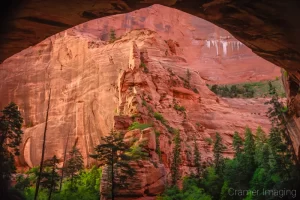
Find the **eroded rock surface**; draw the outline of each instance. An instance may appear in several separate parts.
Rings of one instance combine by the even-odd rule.
[[[165,54],[170,45],[160,34],[150,30],[135,30],[127,33],[113,42],[107,42],[88,34],[84,34],[75,28],[54,36],[33,47],[23,51],[1,64],[0,92],[2,95],[1,106],[5,105],[10,101],[14,101],[20,106],[20,110],[25,120],[24,135],[20,163],[24,165],[35,166],[39,164],[42,145],[42,135],[44,126],[48,93],[51,87],[51,95],[45,159],[50,158],[55,154],[62,161],[64,149],[72,146],[78,137],[78,145],[84,157],[85,166],[91,166],[94,161],[90,159],[88,155],[93,153],[93,147],[101,142],[100,137],[108,134],[111,128],[121,131],[125,134],[126,138],[135,137],[141,141],[147,141],[146,149],[151,160],[136,166],[140,174],[141,184],[131,189],[130,194],[137,197],[157,194],[163,190],[165,183],[168,179],[173,145],[173,135],[170,127],[179,130],[182,141],[181,156],[183,161],[179,171],[183,176],[189,174],[194,170],[192,158],[194,141],[198,145],[202,155],[203,162],[210,162],[212,155],[212,146],[206,140],[210,138],[214,139],[216,131],[221,134],[228,149],[225,153],[226,156],[232,156],[231,142],[234,131],[238,131],[243,134],[245,127],[249,126],[253,130],[260,126],[267,132],[271,125],[264,113],[268,108],[263,104],[266,99],[227,99],[219,98],[207,88],[206,82],[200,75],[199,71],[188,63],[184,53],[180,53],[180,46],[172,46],[172,52],[179,52],[175,54]],[[144,123],[152,123],[154,127],[141,131],[136,130],[128,132],[128,128],[133,121]],[[164,119],[164,123],[154,118],[154,113],[160,113]],[[152,180],[153,176],[148,175],[151,171],[159,177],[158,181]],[[173,109],[175,105],[184,107],[185,111]],[[191,74],[189,82],[187,76],[187,68]],[[253,108],[260,108],[258,113],[253,113]],[[128,195],[125,190],[121,195]]]

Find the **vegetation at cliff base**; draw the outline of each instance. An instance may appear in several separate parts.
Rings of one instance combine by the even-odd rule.
[[[9,198],[9,184],[12,174],[16,172],[14,156],[19,155],[19,145],[21,144],[23,132],[21,129],[22,127],[23,119],[18,109],[18,106],[12,102],[1,111],[0,120],[0,197]]]
[[[286,125],[287,125],[285,113],[283,106],[280,102],[275,87],[269,82],[269,93],[272,99],[265,103],[270,105],[267,115],[271,122],[272,126],[268,136],[259,126],[254,134],[251,129],[246,127],[243,140],[239,133],[235,132],[233,136],[232,147],[235,153],[233,159],[224,158],[223,154],[226,149],[219,134],[216,133],[213,146],[213,161],[207,168],[201,161],[201,157],[196,155],[199,159],[202,166],[197,166],[197,170],[201,168],[201,177],[193,173],[187,177],[183,177],[183,188],[179,189],[176,185],[172,184],[164,193],[157,198],[159,200],[183,200],[190,199],[239,200],[290,199],[296,199],[297,193],[300,189],[300,177],[299,164],[296,158]]]
[[[296,199],[296,191],[300,189],[300,177],[299,164],[287,129],[288,109],[282,103],[274,85],[268,81],[268,89],[269,101],[265,103],[270,106],[266,114],[271,122],[271,128],[268,134],[259,126],[255,132],[246,126],[243,135],[236,131],[232,135],[232,146],[225,146],[221,134],[217,132],[209,138],[203,138],[203,143],[212,146],[212,160],[203,161],[196,139],[192,137],[194,144],[188,147],[190,159],[189,173],[182,178],[182,166],[185,161],[181,155],[184,143],[179,129],[172,128],[161,113],[152,111],[151,116],[168,131],[172,134],[173,143],[168,143],[172,149],[169,156],[169,175],[165,191],[157,196],[157,200],[193,200],[197,199],[208,200],[251,200]],[[120,189],[128,189],[129,184],[127,180],[134,180],[136,172],[131,163],[138,160],[143,160],[149,157],[149,153],[145,148],[143,142],[135,140],[125,141],[123,132],[112,131],[105,137],[101,137],[101,143],[95,147],[94,152],[90,157],[95,159],[98,165],[85,170],[83,157],[77,145],[77,139],[65,154],[64,165],[60,166],[60,159],[55,155],[43,161],[43,167],[34,167],[22,174],[17,174],[15,169],[14,156],[19,154],[19,146],[21,142],[23,120],[16,104],[11,103],[1,111],[0,122],[0,169],[1,199],[7,199],[32,200],[36,198],[36,182],[40,182],[37,198],[41,200],[93,200],[100,199],[100,180],[104,183],[101,187],[101,196],[113,200]],[[164,164],[161,147],[164,143],[160,142],[161,132],[155,130],[156,151],[159,161]],[[145,124],[134,121],[127,130],[144,129],[149,127],[153,124]],[[229,159],[224,156],[228,148],[234,151],[233,159]],[[175,103],[174,107],[176,111],[184,112],[185,108]],[[16,184],[12,187],[7,183],[15,176]],[[202,126],[197,121],[196,126]]]
[[[208,85],[209,89],[219,96],[223,97],[236,98],[246,98],[265,97],[271,97],[268,90],[269,86],[269,82],[274,86],[278,93],[280,97],[285,97],[285,92],[283,86],[282,81],[278,79],[271,81],[250,82],[248,83],[235,84],[219,85],[213,84],[215,85]]]

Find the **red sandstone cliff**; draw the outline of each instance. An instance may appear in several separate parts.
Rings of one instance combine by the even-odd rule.
[[[10,101],[15,101],[19,106],[25,120],[24,135],[20,163],[29,166],[38,165],[40,157],[48,91],[52,90],[46,146],[46,159],[56,154],[61,159],[69,136],[69,148],[78,137],[78,143],[84,157],[86,167],[92,163],[88,155],[93,153],[93,147],[100,143],[100,137],[106,135],[111,128],[124,131],[127,139],[133,137],[141,140],[146,137],[150,161],[140,163],[140,169],[141,185],[133,187],[138,197],[147,194],[153,195],[161,192],[168,176],[172,146],[172,136],[164,125],[152,117],[151,110],[161,113],[169,125],[180,130],[182,142],[182,165],[180,170],[183,176],[194,169],[190,158],[195,137],[204,161],[209,161],[212,155],[211,146],[206,143],[205,138],[214,138],[216,131],[220,132],[228,149],[225,155],[232,156],[231,141],[234,130],[243,133],[245,126],[255,129],[260,125],[267,131],[271,125],[265,115],[267,108],[264,104],[265,99],[223,99],[218,97],[209,90],[203,77],[211,82],[242,82],[253,79],[249,74],[262,74],[261,79],[270,79],[279,75],[276,68],[256,56],[227,33],[205,21],[177,11],[171,17],[170,10],[160,10],[158,5],[143,11],[96,20],[83,24],[51,37],[37,45],[27,49],[6,60],[0,66],[0,108],[4,106]],[[127,128],[134,120],[143,123],[153,123],[154,128],[150,128],[143,131],[136,130],[127,132]],[[114,42],[105,41],[112,22],[119,38]],[[161,164],[156,153],[157,146],[154,129],[161,133],[158,140],[162,156]],[[185,88],[185,83],[187,68],[191,74],[190,89]],[[173,108],[175,104],[186,107],[185,114]],[[149,30],[129,30],[143,26],[149,28],[153,28],[156,32]],[[192,38],[196,30],[198,35],[204,34],[202,39]],[[256,68],[258,64],[266,66],[264,71]],[[140,23],[132,23],[138,18]]]
[[[208,83],[236,83],[250,81],[270,80],[277,76],[280,76],[280,68],[259,57],[225,30],[220,28],[205,20],[178,10],[159,5],[154,5],[149,7],[129,13],[111,16],[90,21],[77,26],[68,31],[74,31],[79,34],[87,35],[94,38],[108,41],[111,29],[115,30],[117,37],[121,36],[132,30],[145,28],[157,32],[163,39],[168,41],[170,48],[165,50],[167,55],[175,53],[183,57],[189,65],[189,68],[197,70],[203,79],[207,80]],[[175,46],[180,48],[174,49]]]

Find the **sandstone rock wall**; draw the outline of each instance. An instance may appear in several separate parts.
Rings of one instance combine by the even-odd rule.
[[[264,73],[263,79],[272,79],[278,74],[272,64],[266,71],[256,71],[257,61],[253,54],[224,31],[204,21],[178,11],[172,17],[169,11],[159,13],[156,6],[143,12],[116,16],[83,24],[51,37],[37,45],[29,48],[4,61],[0,66],[0,109],[10,101],[15,101],[19,106],[25,122],[20,165],[32,167],[39,165],[48,94],[51,87],[51,97],[45,159],[51,158],[55,153],[62,163],[65,148],[69,149],[78,138],[78,145],[84,157],[85,166],[90,166],[95,162],[87,156],[93,153],[93,148],[101,142],[101,136],[107,135],[112,128],[121,131],[126,135],[137,134],[139,138],[146,136],[150,161],[137,166],[142,185],[132,188],[138,196],[159,194],[168,178],[173,145],[173,136],[169,129],[172,127],[180,131],[182,144],[180,173],[184,176],[194,170],[192,159],[194,140],[199,147],[204,162],[210,162],[212,155],[212,146],[208,144],[207,139],[213,139],[217,130],[221,134],[228,149],[225,153],[228,157],[232,156],[231,142],[234,131],[244,132],[244,128],[248,126],[254,130],[260,125],[266,132],[271,126],[265,114],[267,107],[263,104],[266,99],[231,99],[219,98],[207,88],[206,83],[244,82],[252,79],[249,74]],[[150,132],[137,133],[127,132],[128,128],[134,120],[143,123],[152,123],[153,127]],[[118,37],[116,41],[110,43],[108,33],[111,27],[115,29]],[[165,124],[153,117],[155,112],[160,113],[165,118]],[[237,74],[231,77],[222,72],[225,68],[229,71],[236,70]],[[153,169],[159,181],[148,180]],[[247,59],[253,60],[252,64],[248,62],[244,72],[237,67],[247,63]],[[184,106],[185,112],[173,109],[175,105]],[[144,26],[153,30],[130,30]],[[192,32],[196,32],[204,37],[196,39]],[[190,81],[186,81],[188,68],[191,75]],[[159,133],[153,141],[153,130]],[[161,158],[156,151],[159,145]],[[269,66],[266,62],[258,62],[265,66]],[[175,26],[180,16],[181,23]],[[162,15],[165,21],[160,23]],[[124,19],[128,19],[124,26]],[[136,18],[141,21],[135,23]],[[143,19],[144,15],[149,16]],[[214,72],[206,75],[210,71]]]
[[[276,66],[254,54],[249,48],[237,40],[229,33],[223,29],[205,20],[178,10],[159,5],[154,5],[149,7],[131,12],[126,14],[122,14],[93,20],[73,28],[82,34],[86,34],[102,40],[109,40],[111,30],[114,30],[118,38],[131,30],[144,28],[152,30],[158,33],[168,42],[168,48],[165,49],[165,53],[182,56],[187,62],[190,68],[197,70],[203,79],[210,83],[236,83],[250,81],[270,80],[277,76],[280,76],[280,69]],[[174,46],[179,47],[174,52]]]
[[[204,145],[204,138],[213,137],[216,131],[220,131],[229,146],[234,129],[242,132],[246,125],[255,129],[259,124],[266,130],[270,125],[263,113],[266,108],[263,104],[264,99],[236,99],[232,104],[229,100],[217,98],[206,86],[198,71],[191,69],[186,61],[177,55],[166,55],[164,50],[168,48],[168,42],[152,31],[144,30],[142,31],[133,31],[112,43],[108,43],[75,33],[67,32],[54,36],[40,44],[24,51],[14,57],[7,60],[1,65],[1,108],[10,101],[14,101],[18,104],[25,119],[24,152],[24,160],[29,165],[37,165],[39,161],[47,100],[47,95],[50,88],[52,89],[47,137],[47,144],[46,157],[50,157],[54,154],[61,158],[66,144],[67,137],[70,137],[69,148],[77,137],[87,166],[91,164],[88,154],[93,153],[93,147],[100,142],[100,137],[108,133],[113,126],[127,129],[126,119],[119,123],[118,116],[130,116],[136,114],[141,114],[141,122],[152,121],[145,106],[142,105],[143,98],[155,112],[161,113],[172,127],[178,128],[182,133],[183,138],[188,144],[194,136],[198,139],[202,150]],[[162,149],[167,149],[163,156],[165,160],[169,161],[171,136],[162,134],[160,140]],[[191,84],[199,93],[184,87],[184,81],[188,67],[191,73]],[[186,108],[186,117],[180,112],[173,109],[174,103],[180,104]],[[260,115],[252,113],[253,107],[258,105],[262,107]],[[141,54],[149,72],[145,73],[141,63]],[[203,158],[210,157],[212,153],[208,150],[203,152]],[[155,121],[161,132],[166,132],[165,127]],[[197,128],[196,123],[201,125]]]

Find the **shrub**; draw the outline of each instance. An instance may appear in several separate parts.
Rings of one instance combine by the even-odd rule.
[[[143,68],[143,72],[146,73],[150,72],[149,71],[149,70],[144,62],[141,62],[140,67],[141,68]]]
[[[138,122],[133,122],[128,129],[128,130],[132,130],[137,129],[143,130],[147,128],[153,126],[150,124],[142,124]]]
[[[160,162],[162,161],[162,158],[161,153],[159,140],[160,134],[160,132],[155,130],[156,142],[156,153],[158,154]]]
[[[110,42],[114,42],[116,40],[116,36],[115,31],[116,30],[112,29],[110,31]]]
[[[186,110],[184,106],[181,106],[177,104],[175,104],[174,107],[174,109],[178,111],[183,112]]]
[[[212,145],[213,142],[211,138],[207,137],[203,140],[210,145]]]
[[[154,118],[160,121],[164,124],[166,123],[166,121],[162,115],[163,114],[161,114],[157,112],[154,113]]]

